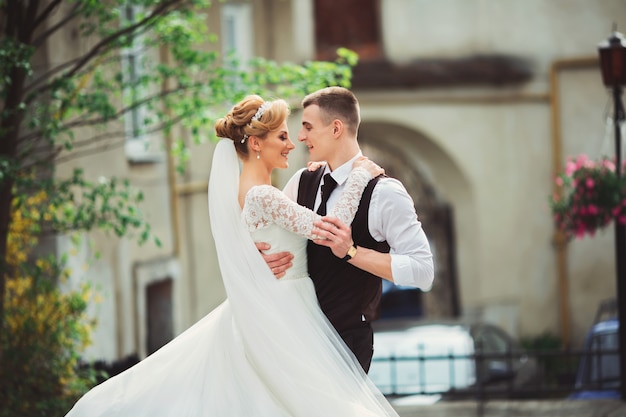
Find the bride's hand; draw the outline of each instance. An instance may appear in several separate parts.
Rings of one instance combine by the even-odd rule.
[[[366,157],[362,156],[353,163],[353,168],[362,167],[366,169],[370,173],[372,178],[374,178],[385,173],[385,170],[375,163]]]
[[[307,164],[307,170],[311,172],[316,171],[320,168],[325,166],[326,162],[324,161],[309,161]]]

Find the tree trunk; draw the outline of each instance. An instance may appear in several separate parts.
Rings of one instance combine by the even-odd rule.
[[[9,165],[4,177],[0,184],[0,332],[4,330],[4,306],[8,266],[6,256],[12,203],[14,190],[13,189],[18,161],[16,161],[19,134],[25,113],[19,108],[23,100],[24,83],[26,79],[26,73],[24,69],[15,68],[9,73],[12,81],[7,90],[5,105],[2,112],[5,116],[0,121],[0,131],[6,132],[0,139],[0,158],[5,159]]]
[[[7,248],[9,227],[11,215],[11,206],[13,198],[12,191],[12,181],[8,180],[0,184],[0,270],[0,332],[3,332],[4,322],[4,305],[6,294],[6,281],[8,269],[7,261]],[[0,361],[2,357],[2,353],[0,350]]]

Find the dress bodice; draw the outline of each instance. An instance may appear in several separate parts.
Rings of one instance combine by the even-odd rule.
[[[271,253],[287,251],[294,255],[293,262],[293,266],[286,271],[286,275],[282,279],[292,279],[308,277],[307,268],[306,248],[307,244],[307,239],[289,231],[275,224],[270,224],[264,227],[254,230],[251,234],[254,241],[259,242],[265,242],[271,245],[271,249],[266,252]]]
[[[245,228],[249,231],[254,241],[268,243],[271,247],[268,253],[287,251],[295,255],[292,262],[293,266],[287,270],[285,276],[281,279],[290,279],[307,277],[308,273],[306,252],[307,240],[318,238],[313,233],[315,222],[320,220],[321,216],[291,200],[275,187],[268,185],[259,185],[253,187],[247,192],[241,218]],[[371,179],[370,173],[363,168],[355,168],[350,175],[339,202],[333,208],[329,214],[337,217],[346,224],[351,223],[358,208],[361,196],[366,186]]]

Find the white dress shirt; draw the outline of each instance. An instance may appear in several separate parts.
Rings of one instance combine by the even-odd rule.
[[[398,180],[391,178],[382,178],[375,187],[372,193],[368,216],[368,226],[371,236],[378,242],[387,241],[390,247],[392,277],[395,284],[414,287],[427,291],[432,287],[434,272],[433,261],[429,243],[416,214],[413,201],[404,187]],[[361,156],[360,152],[350,160],[333,171],[331,175],[338,185],[331,195],[327,203],[328,211],[334,206],[339,199],[355,160]],[[296,202],[301,173],[307,168],[303,168],[294,174],[284,188],[285,195]],[[321,190],[322,180],[315,200],[315,210],[319,206],[321,199]],[[331,172],[327,164],[324,168],[325,173]]]

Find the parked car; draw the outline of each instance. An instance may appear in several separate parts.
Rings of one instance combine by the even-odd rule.
[[[569,396],[570,399],[620,399],[620,361],[618,352],[619,346],[618,330],[619,326],[616,308],[616,300],[610,299],[603,302],[599,307],[594,322],[586,336],[583,349],[584,352],[580,359],[576,377],[575,387],[576,391]]]
[[[414,287],[397,285],[386,280],[382,280],[382,290],[381,309],[380,320],[388,319],[409,318],[417,319],[423,316],[423,304],[422,300],[423,294],[422,290]]]
[[[513,392],[520,388],[537,382],[539,373],[536,361],[522,353],[515,341],[502,329],[494,325],[485,323],[469,323],[458,321],[427,322],[419,320],[381,320],[374,325],[374,354],[369,376],[377,387],[386,395],[433,394],[443,393],[445,398],[475,393],[477,387],[492,387],[499,385],[505,390],[507,384]]]

